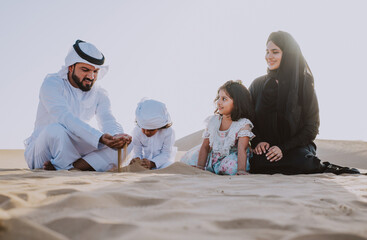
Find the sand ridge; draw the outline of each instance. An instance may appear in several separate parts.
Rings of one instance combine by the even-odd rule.
[[[331,240],[340,239],[367,240],[367,176],[322,174],[287,176],[279,174],[271,175],[220,176],[177,162],[164,169],[156,170],[147,170],[135,164],[124,167],[122,173],[112,172],[99,173],[95,172],[28,170],[21,151],[0,150],[0,239],[157,239],[238,239]],[[320,155],[324,160],[355,167],[364,167],[367,161],[366,142],[322,141],[318,141]],[[190,148],[200,143],[200,133],[176,142],[179,149],[177,160]]]
[[[176,162],[168,168],[161,170],[113,173],[80,172],[31,170],[0,170],[0,219],[0,239],[20,239],[31,232],[38,239],[172,239],[223,239],[230,235],[232,239],[366,239],[367,233],[367,176],[320,174],[291,176],[279,175],[219,176]],[[15,231],[21,227],[23,231]]]

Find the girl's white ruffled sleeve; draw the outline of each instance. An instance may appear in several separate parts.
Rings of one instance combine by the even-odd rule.
[[[209,138],[210,136],[209,125],[211,121],[214,116],[211,116],[207,117],[204,121],[204,122],[206,126],[202,135],[202,138]]]
[[[253,132],[252,133],[253,126],[252,122],[248,119],[244,118],[239,120],[240,127],[241,127],[237,135],[238,138],[243,137],[249,137],[251,141],[255,136]]]

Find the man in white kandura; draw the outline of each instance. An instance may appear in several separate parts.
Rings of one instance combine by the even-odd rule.
[[[93,45],[77,39],[65,59],[65,64],[58,73],[47,75],[40,89],[38,110],[33,134],[25,142],[25,159],[30,169],[41,168],[48,170],[67,170],[74,169],[96,171],[106,171],[117,166],[117,149],[131,143],[131,137],[123,132],[122,128],[111,112],[110,101],[105,90],[95,84],[98,75],[100,79],[106,74],[108,67],[103,65],[105,59],[102,53]],[[100,130],[94,128],[87,123],[95,116]]]

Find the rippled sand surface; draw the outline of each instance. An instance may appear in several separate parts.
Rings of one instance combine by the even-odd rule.
[[[290,176],[274,175],[219,176],[190,167],[178,162],[163,170],[148,171],[138,166],[125,167],[122,173],[107,172],[103,173],[89,172],[28,170],[19,152],[8,155],[0,151],[0,239],[168,239],[272,239],[312,240],[316,239],[329,240],[367,239],[367,176],[322,174]],[[345,161],[354,167],[363,167],[367,160],[364,155],[367,151],[363,142],[337,142],[327,141],[319,143],[319,149],[326,161]],[[181,145],[179,155],[187,150]]]

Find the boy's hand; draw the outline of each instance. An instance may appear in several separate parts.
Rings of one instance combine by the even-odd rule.
[[[149,169],[156,168],[156,167],[155,163],[149,160],[144,158],[144,159],[141,160],[141,165],[146,168]]]
[[[131,165],[135,163],[140,161],[141,159],[139,157],[135,157],[137,158],[133,158],[130,162],[129,165]]]

